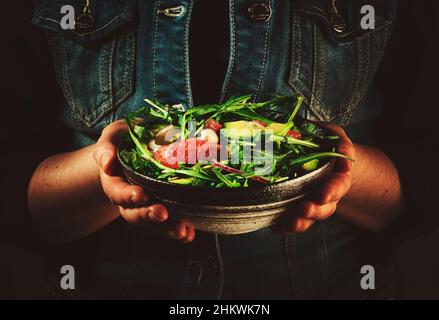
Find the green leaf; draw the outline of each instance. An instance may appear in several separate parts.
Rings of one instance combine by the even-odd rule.
[[[273,135],[271,136],[273,141],[278,141],[283,142],[294,145],[300,145],[312,148],[319,148],[319,145],[313,142],[305,140],[293,138],[294,137],[286,137],[278,135]]]
[[[313,153],[293,159],[289,164],[292,165],[301,165],[308,162],[312,160],[323,158],[333,157],[346,159],[351,161],[355,161],[353,159],[343,154],[334,152],[320,152],[316,153]]]

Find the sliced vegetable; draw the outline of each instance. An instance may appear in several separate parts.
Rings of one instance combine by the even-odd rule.
[[[214,130],[212,129],[207,128],[207,129],[202,129],[199,135],[199,139],[204,140],[205,140],[211,143],[218,144],[219,140],[218,136]]]
[[[170,125],[165,127],[158,131],[155,135],[155,143],[159,145],[164,145],[169,144],[174,142],[178,139],[181,131],[172,125]]]
[[[213,165],[214,166],[223,170],[230,173],[242,175],[245,175],[246,173],[242,171],[228,166],[216,161],[212,160],[211,162]],[[271,181],[261,176],[252,175],[254,176],[248,176],[248,178],[259,182],[262,183],[268,183]]]
[[[212,119],[207,120],[204,126],[207,129],[211,129],[217,133],[219,133],[220,129],[224,128],[223,127],[219,122],[214,119],[210,118]]]
[[[194,164],[200,161],[207,161],[211,159],[216,159],[219,153],[219,145],[210,142],[206,140],[202,140],[194,138],[191,138],[184,140],[160,147],[154,154],[154,158],[162,164],[167,167],[175,169],[179,169],[179,163],[186,164]]]
[[[297,131],[293,130],[289,130],[287,134],[288,137],[291,137],[297,139],[301,139],[302,137],[301,133]]]
[[[246,187],[256,184],[271,184],[292,179],[317,169],[331,159],[338,158],[352,159],[334,151],[339,137],[329,134],[315,124],[297,116],[303,97],[285,97],[277,96],[265,102],[251,102],[251,95],[232,98],[220,104],[197,106],[189,108],[182,106],[178,108],[161,104],[160,102],[146,99],[148,105],[128,115],[126,121],[129,127],[128,134],[129,143],[127,148],[120,151],[121,158],[136,171],[156,179],[182,185],[220,187]],[[230,139],[229,144],[222,149],[218,143],[224,136]],[[291,114],[285,114],[287,109],[292,109]],[[264,149],[267,144],[272,148]]]
[[[306,170],[307,171],[312,171],[316,169],[317,169],[319,161],[318,159],[314,159],[307,162],[306,162],[302,165],[302,169]]]

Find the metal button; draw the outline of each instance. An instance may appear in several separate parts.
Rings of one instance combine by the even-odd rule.
[[[176,7],[167,8],[163,9],[159,9],[157,10],[157,14],[163,14],[169,17],[180,17],[184,15],[185,13],[185,7],[183,6],[178,6]]]
[[[264,2],[255,2],[248,8],[248,12],[251,19],[257,21],[267,22],[270,19],[272,12],[271,6],[268,3]]]
[[[339,12],[337,5],[336,0],[331,0],[331,23],[333,30],[339,33],[341,33],[345,31],[346,27],[346,23],[345,21]]]
[[[346,27],[346,24],[344,20],[341,16],[336,15],[331,17],[331,23],[333,30],[337,32],[337,33],[341,33],[345,31]]]
[[[76,28],[78,33],[85,33],[93,30],[94,28],[95,21],[93,16],[89,14],[82,14],[76,18],[75,24],[75,28]]]
[[[78,33],[85,33],[91,31],[93,28],[94,30],[95,20],[91,12],[91,7],[90,0],[86,0],[83,2],[85,2],[82,14],[77,17],[75,21],[75,29],[76,27]]]

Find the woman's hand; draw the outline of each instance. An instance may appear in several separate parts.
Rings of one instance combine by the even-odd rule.
[[[336,152],[342,153],[355,160],[355,162],[344,159],[338,159],[335,164],[334,170],[326,182],[305,200],[299,203],[292,214],[288,215],[273,228],[275,232],[303,232],[309,229],[315,221],[327,219],[336,211],[338,215],[354,225],[370,231],[378,231],[382,230],[398,217],[403,209],[403,201],[400,181],[398,173],[391,160],[381,151],[375,148],[352,143],[341,127],[333,124],[320,123],[321,126],[325,127],[339,136],[340,141]]]
[[[151,232],[158,235],[179,240],[184,243],[188,243],[193,241],[195,237],[195,233],[194,226],[189,223],[178,221],[172,221],[166,208],[160,204],[151,204],[149,196],[143,188],[139,186],[129,184],[121,174],[117,158],[117,143],[120,138],[120,133],[127,130],[127,126],[123,120],[119,120],[107,126],[103,131],[101,136],[97,142],[94,149],[93,156],[100,169],[100,179],[102,186],[104,192],[110,201],[119,208],[119,211],[123,218],[136,227],[146,228],[145,232]]]
[[[306,200],[299,203],[292,214],[286,217],[278,224],[273,227],[274,232],[303,232],[309,229],[316,220],[323,220],[328,218],[336,211],[338,203],[349,191],[351,187],[351,170],[353,165],[352,161],[345,159],[337,159],[333,171],[326,182],[313,194]],[[327,129],[340,137],[340,141],[337,148],[337,152],[341,153],[351,158],[355,159],[355,147],[342,128],[334,124],[320,123],[318,124]]]

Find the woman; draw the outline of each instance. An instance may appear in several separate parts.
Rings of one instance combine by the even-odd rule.
[[[398,272],[391,247],[382,242],[378,248],[376,232],[385,229],[402,211],[402,196],[398,173],[390,159],[381,151],[373,147],[372,123],[380,114],[380,102],[371,84],[391,33],[395,14],[395,1],[367,1],[374,9],[375,29],[361,29],[361,1],[262,1],[232,0],[207,7],[207,2],[183,0],[176,5],[171,1],[112,0],[107,2],[91,1],[71,1],[77,14],[75,30],[64,30],[59,23],[63,15],[58,1],[36,1],[33,24],[46,30],[58,81],[63,93],[63,123],[74,130],[74,151],[52,155],[40,163],[31,176],[27,196],[29,209],[42,234],[50,241],[61,246],[52,253],[52,291],[65,294],[59,287],[59,270],[62,265],[69,264],[80,270],[76,294],[91,297],[197,298],[394,298],[399,296]],[[302,110],[303,117],[335,123],[329,127],[343,138],[338,150],[355,158],[355,164],[340,160],[330,179],[314,194],[304,201],[279,225],[247,234],[234,236],[213,235],[195,231],[192,225],[174,220],[163,205],[152,203],[148,194],[141,188],[129,185],[120,174],[115,155],[119,133],[126,129],[120,120],[128,112],[138,108],[145,96],[166,103],[189,105],[212,102],[251,92],[257,101],[273,93],[283,95],[302,94],[306,105]],[[371,265],[375,273],[374,291],[360,285],[363,265]]]

